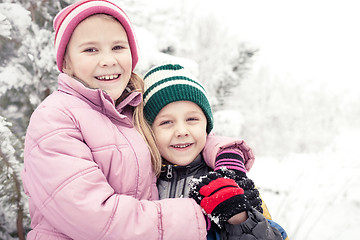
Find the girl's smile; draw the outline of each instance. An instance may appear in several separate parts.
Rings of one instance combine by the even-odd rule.
[[[120,74],[114,74],[110,75],[107,75],[95,77],[97,79],[100,81],[115,80],[119,78]]]
[[[63,71],[69,75],[77,78],[86,83],[90,88],[101,89],[107,93],[115,101],[121,96],[129,81],[132,70],[132,58],[126,32],[122,25],[115,18],[102,14],[97,14],[87,18],[80,23],[75,29],[68,44],[63,64]]]

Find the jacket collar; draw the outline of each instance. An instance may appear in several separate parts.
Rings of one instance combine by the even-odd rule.
[[[169,174],[172,176],[174,172],[175,172],[179,179],[180,179],[193,175],[200,169],[205,168],[203,167],[207,165],[206,164],[201,154],[199,154],[194,161],[193,161],[189,164],[185,166],[174,165],[164,160],[163,159],[164,163],[162,166],[161,172],[159,178],[164,180],[168,180],[172,178],[173,177],[169,178]]]
[[[100,108],[104,112],[108,115],[117,115],[121,114],[120,118],[125,118],[123,111],[127,106],[133,107],[137,106],[141,103],[142,99],[142,94],[139,92],[133,92],[131,93],[115,107],[115,103],[107,93],[100,89],[94,89],[87,87],[85,83],[80,80],[74,78],[64,73],[60,73],[58,77],[58,90],[75,96],[89,102],[94,105]]]

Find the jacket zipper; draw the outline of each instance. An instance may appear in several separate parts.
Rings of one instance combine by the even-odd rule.
[[[183,181],[183,184],[181,193],[180,198],[183,198],[184,196],[186,185],[187,183],[188,173],[190,169],[190,167],[188,166],[186,166],[185,175],[185,177]]]
[[[169,198],[175,198],[176,192],[177,180],[177,176],[176,171],[173,171],[173,167],[172,165],[168,165],[167,168],[167,175],[166,175],[168,179],[171,179],[169,195]]]
[[[169,179],[171,179],[173,177],[172,170],[172,165],[167,165],[167,173],[166,177]]]

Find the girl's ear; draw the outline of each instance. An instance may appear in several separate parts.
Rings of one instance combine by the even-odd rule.
[[[71,64],[70,65],[70,60],[67,54],[65,54],[63,61],[62,67],[62,71],[67,74],[71,76],[72,75]]]

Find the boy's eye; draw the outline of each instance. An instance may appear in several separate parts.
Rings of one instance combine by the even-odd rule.
[[[169,120],[163,120],[165,121],[161,121],[159,124],[160,126],[165,125],[167,125],[171,123],[171,121]]]
[[[197,121],[199,119],[195,117],[190,117],[186,119],[188,120],[186,121]]]

